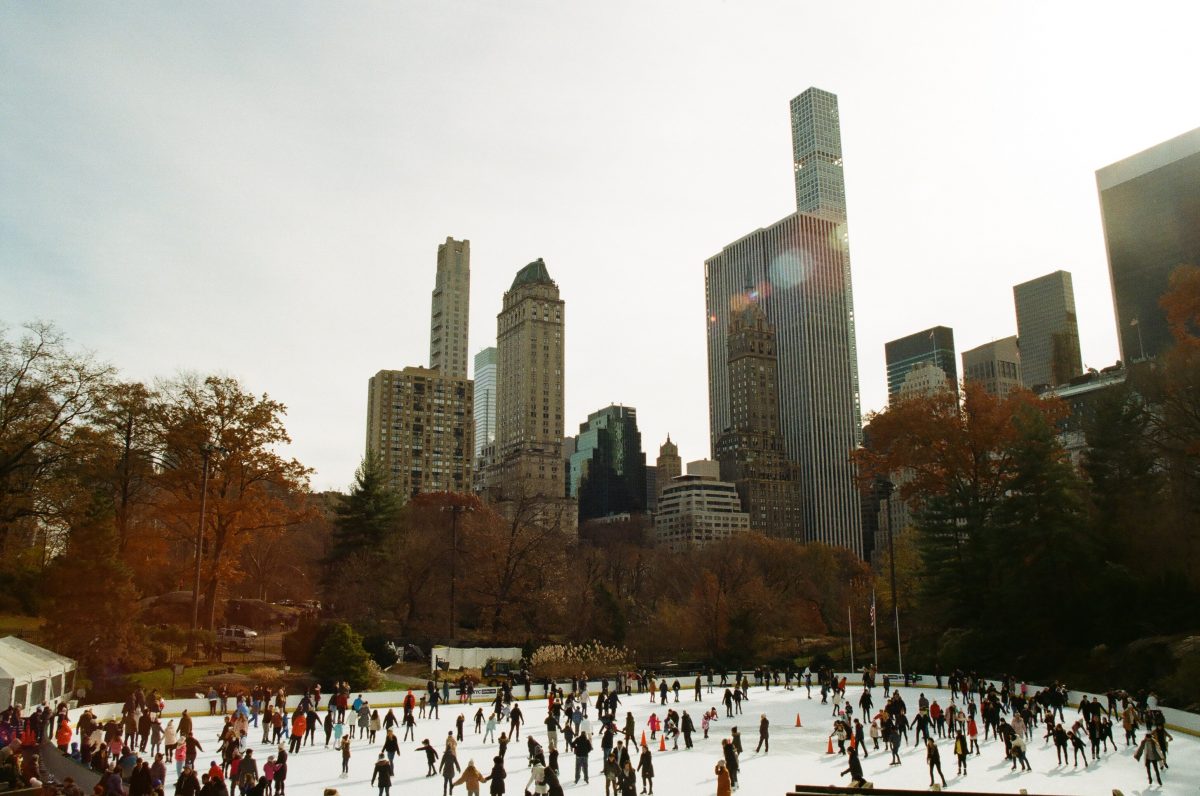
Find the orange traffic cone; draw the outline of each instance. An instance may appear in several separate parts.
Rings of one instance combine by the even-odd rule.
[[[827,750],[826,754],[833,754],[834,752],[832,741],[832,736],[828,737]]]
[[[644,733],[644,729],[641,734],[641,745],[643,748],[647,747],[647,740],[645,732]]]
[[[801,720],[800,715],[801,714],[797,713],[796,718],[795,727],[799,728],[803,726]]]
[[[660,737],[660,741],[659,750],[661,752],[666,752],[665,739],[665,731]]]

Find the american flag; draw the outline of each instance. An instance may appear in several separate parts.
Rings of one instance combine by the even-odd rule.
[[[875,594],[873,590],[872,595],[872,601],[870,609],[870,623],[873,628],[875,625],[876,619],[876,615]]]

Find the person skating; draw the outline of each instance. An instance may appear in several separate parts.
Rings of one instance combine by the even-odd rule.
[[[769,751],[769,721],[765,713],[760,716],[759,735],[759,740],[755,751],[757,753],[762,750],[765,744],[767,754]],[[687,745],[690,747],[690,743]]]
[[[388,761],[383,752],[381,752],[374,766],[370,784],[373,786],[378,785],[378,796],[390,796],[390,787],[393,774],[393,765]],[[394,733],[390,736],[394,739]]]
[[[443,752],[441,760],[440,768],[443,778],[443,796],[447,796],[453,792],[454,782],[455,775],[461,772],[461,767],[457,759],[456,754],[454,749],[448,748]]]
[[[540,763],[535,763],[531,766],[530,773],[530,777],[525,787],[525,792],[535,794],[539,796],[549,793],[549,787],[546,781],[546,768]]]
[[[851,778],[850,787],[855,788],[862,787],[865,783],[865,776],[857,752],[856,748],[851,748],[848,760],[848,767],[839,774],[843,776],[850,774]]]
[[[605,781],[605,796],[609,796],[610,792],[614,796],[620,796],[619,782],[620,770],[620,765],[615,754],[609,753],[604,758],[602,771]]]
[[[463,784],[466,788],[468,796],[479,796],[480,784],[487,779],[479,770],[475,765],[474,760],[470,759],[467,766],[462,772],[461,776],[452,784],[456,785]]]
[[[685,748],[689,749],[693,748],[692,735],[695,731],[695,726],[692,719],[686,710],[685,710],[680,721],[680,728],[685,741]]]
[[[581,734],[573,740],[572,746],[575,756],[576,763],[575,770],[575,782],[577,785],[582,774],[585,784],[589,783],[588,761],[588,756],[591,752],[593,747],[586,734]]]
[[[506,774],[502,757],[496,756],[493,761],[493,768],[489,774],[483,781],[489,782],[489,794],[505,794],[505,784]]]
[[[653,794],[653,785],[654,771],[651,751],[647,746],[643,746],[640,753],[637,768],[641,776],[642,784],[642,793],[646,793]]]
[[[726,761],[718,761],[714,769],[716,777],[716,796],[731,796],[732,790],[732,777],[727,765]]]
[[[427,761],[427,772],[426,777],[433,777],[437,772],[435,765],[439,757],[438,752],[430,744],[429,739],[423,739],[422,746],[418,747],[416,751],[424,751]]]
[[[942,786],[946,787],[946,781],[941,768],[940,757],[940,753],[936,744],[932,738],[926,740],[927,758],[930,774],[930,786],[934,786],[934,769],[942,780]]]
[[[963,733],[959,732],[956,736],[954,741],[953,750],[954,754],[957,759],[957,773],[964,776],[967,774],[967,758],[969,754],[969,745]],[[1015,767],[1015,757],[1014,759],[1014,769]]]
[[[733,745],[732,741],[728,739],[722,739],[722,750],[725,766],[728,772],[731,788],[736,790],[738,786],[739,761],[737,752]]]
[[[343,736],[341,743],[341,756],[342,762],[341,777],[348,777],[348,768],[351,755],[351,739],[347,736]]]
[[[1134,754],[1134,758],[1144,763],[1146,768],[1148,784],[1153,784],[1151,770],[1160,787],[1162,784],[1160,766],[1163,758],[1161,748],[1153,732],[1147,732]]]
[[[1011,771],[1016,769],[1019,762],[1023,771],[1030,771],[1031,767],[1027,759],[1026,752],[1026,739],[1022,736],[1015,736],[1012,741],[1012,748],[1011,748],[1013,764]]]

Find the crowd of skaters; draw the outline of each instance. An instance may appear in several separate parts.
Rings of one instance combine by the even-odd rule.
[[[340,682],[327,694],[317,685],[290,704],[287,694],[262,687],[231,694],[226,687],[208,691],[209,714],[224,717],[214,738],[198,739],[190,713],[163,721],[164,701],[156,691],[135,690],[123,704],[121,716],[100,720],[86,709],[73,728],[65,704],[39,707],[26,716],[17,705],[0,714],[0,782],[37,782],[40,773],[36,751],[39,741],[52,738],[59,749],[100,774],[98,796],[230,796],[285,796],[289,756],[318,745],[339,750],[340,776],[349,776],[353,748],[372,747],[371,784],[383,796],[389,796],[402,743],[416,743],[418,722],[437,720],[450,701],[450,680],[407,692],[399,708],[381,712]],[[865,783],[860,760],[883,747],[898,766],[902,746],[923,747],[932,782],[945,781],[938,742],[945,740],[963,777],[970,757],[981,754],[979,738],[1000,740],[1012,769],[1031,770],[1025,751],[1040,732],[1044,745],[1054,744],[1059,765],[1086,766],[1118,748],[1113,729],[1119,724],[1151,780],[1161,779],[1171,739],[1153,693],[1134,697],[1120,690],[1087,699],[1067,717],[1067,690],[1060,684],[1030,694],[1027,685],[1007,676],[996,683],[957,670],[950,675],[948,705],[920,694],[913,711],[885,673],[882,677],[882,705],[875,709],[876,671],[864,671],[861,694],[849,695],[847,680],[827,671],[762,668],[752,671],[755,687],[805,688],[811,699],[815,682],[822,704],[830,704],[834,725],[829,744],[848,758],[845,774],[857,785]],[[423,738],[415,749],[428,777],[441,776],[445,795],[461,784],[469,795],[506,793],[508,748],[520,744],[522,726],[544,728],[545,746],[526,731],[524,758],[529,777],[523,788],[533,794],[561,794],[565,778],[590,783],[589,759],[598,746],[606,796],[654,793],[653,741],[691,750],[698,725],[681,700],[722,703],[727,720],[739,716],[750,697],[750,673],[709,673],[679,680],[646,672],[619,674],[590,695],[586,673],[564,685],[546,680],[545,715],[526,716],[513,690],[531,691],[528,677],[501,686],[488,704],[471,705],[475,685],[467,679],[453,684],[460,704],[476,707],[469,721],[474,733],[497,748],[490,764],[460,763],[458,753],[469,720],[459,712],[442,743]],[[722,741],[715,771],[718,796],[737,791],[743,743],[736,725]],[[657,706],[640,731],[631,711],[619,709],[637,690]],[[761,713],[756,753],[770,753],[770,722]],[[715,705],[702,709],[699,721],[703,740],[720,717]],[[575,760],[563,777],[559,751]],[[71,782],[60,789],[71,796],[80,792]]]
[[[863,673],[856,717],[846,677],[837,678],[828,670],[819,674],[821,703],[832,704],[833,730],[830,736],[830,752],[836,738],[839,753],[848,757],[848,767],[841,772],[857,787],[865,783],[861,761],[883,744],[891,756],[889,765],[902,765],[900,752],[912,736],[912,748],[923,747],[932,787],[939,778],[943,787],[948,783],[942,769],[939,740],[947,740],[956,763],[956,776],[967,776],[969,757],[982,755],[978,736],[1002,742],[1004,758],[1012,771],[1032,772],[1026,750],[1040,732],[1042,745],[1055,747],[1057,766],[1086,767],[1119,748],[1113,730],[1118,723],[1124,732],[1125,746],[1136,746],[1135,758],[1145,764],[1148,782],[1162,784],[1161,771],[1167,767],[1167,750],[1172,739],[1153,692],[1135,696],[1120,690],[1107,691],[1102,705],[1098,695],[1084,696],[1068,717],[1068,689],[1061,682],[1031,693],[1028,684],[1006,674],[997,683],[957,669],[948,676],[949,703],[944,705],[920,692],[913,713],[898,690],[893,690],[890,675],[882,675],[882,705],[875,711],[873,692],[878,674],[870,667]],[[939,692],[943,685],[940,671],[934,676]],[[913,680],[906,674],[903,685],[909,688]],[[1141,728],[1146,729],[1140,744],[1136,735]]]

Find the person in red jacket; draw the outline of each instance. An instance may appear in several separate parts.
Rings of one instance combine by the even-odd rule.
[[[290,753],[298,753],[300,750],[301,743],[307,728],[307,720],[303,711],[297,710],[293,715],[291,726],[291,734],[289,746]]]

